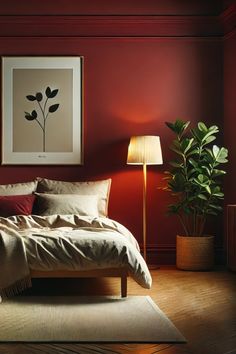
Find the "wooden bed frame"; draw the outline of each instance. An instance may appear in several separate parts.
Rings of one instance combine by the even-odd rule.
[[[126,269],[122,268],[109,268],[107,269],[102,269],[83,271],[66,270],[48,271],[32,270],[30,271],[31,277],[32,278],[87,278],[108,277],[120,277],[121,279],[121,297],[127,297],[127,281],[128,273]]]

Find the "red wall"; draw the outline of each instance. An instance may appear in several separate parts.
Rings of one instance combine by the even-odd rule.
[[[203,120],[208,124],[212,123],[223,126],[223,40],[218,35],[210,36],[212,27],[218,34],[218,22],[210,17],[209,24],[207,15],[201,29],[191,26],[191,16],[172,19],[171,15],[161,25],[158,17],[152,18],[133,16],[127,23],[127,17],[120,16],[117,25],[111,16],[94,17],[78,18],[62,17],[43,16],[39,18],[22,15],[30,13],[25,4],[31,4],[30,12],[33,13],[32,1],[23,1],[21,6],[8,7],[9,1],[1,5],[0,28],[2,35],[0,39],[0,55],[84,55],[84,166],[0,166],[0,184],[30,180],[38,176],[66,180],[93,180],[111,177],[113,181],[110,200],[109,215],[127,226],[141,243],[142,237],[142,172],[140,167],[126,165],[127,146],[131,135],[160,135],[163,151],[164,165],[148,167],[148,249],[153,261],[162,262],[172,262],[175,244],[175,234],[182,231],[175,220],[167,218],[165,214],[169,199],[168,195],[158,189],[170,156],[168,147],[173,137],[163,122],[180,118],[193,121]],[[131,14],[133,7],[117,8],[118,1],[110,4],[109,12],[116,12]],[[138,1],[148,13],[157,12],[154,1]],[[218,7],[201,7],[196,1],[199,14],[218,12]],[[211,229],[220,238],[222,227],[220,219]],[[49,11],[45,6],[38,9],[39,13],[46,14],[53,11],[49,1]],[[88,2],[83,1],[83,11],[89,14]],[[69,1],[60,1],[62,10],[71,9],[65,6]],[[174,11],[178,13],[177,9],[169,7],[169,14]],[[207,36],[198,34],[207,29]],[[6,15],[17,14],[22,16],[13,17]],[[113,31],[113,35],[109,37],[109,28]],[[190,9],[185,8],[185,12],[190,13]],[[66,31],[66,36],[63,35],[63,27]],[[145,22],[142,28],[141,19]],[[182,8],[185,3],[180,1]],[[49,29],[51,25],[53,36]],[[235,112],[235,107],[230,111]]]
[[[224,130],[225,142],[229,150],[229,157],[228,172],[229,172],[226,176],[225,186],[226,188],[226,193],[225,204],[236,204],[236,190],[235,186],[236,176],[236,153],[235,138],[235,134],[236,106],[236,101],[235,97],[236,87],[236,31],[232,31],[226,38],[224,44],[224,114]]]
[[[217,15],[222,11],[223,5],[221,0],[157,0],[96,0],[66,0],[45,0],[41,1],[35,0],[0,0],[0,15],[36,15],[40,14],[49,15],[66,14],[72,15],[92,15],[96,14],[105,15],[123,14],[121,15],[133,14],[142,15],[146,14],[151,15],[182,15],[186,14],[193,15]],[[225,6],[233,0],[224,0]]]

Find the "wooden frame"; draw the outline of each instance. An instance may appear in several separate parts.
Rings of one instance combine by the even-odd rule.
[[[32,270],[30,271],[31,277],[32,278],[86,278],[109,277],[120,277],[121,279],[121,297],[127,297],[127,281],[128,273],[126,269],[124,268],[110,268],[106,269],[102,269],[83,271],[74,271],[64,270],[50,271]]]
[[[2,165],[64,165],[83,164],[83,141],[82,130],[83,108],[83,57],[77,56],[45,56],[39,57],[33,56],[13,57],[2,57]]]

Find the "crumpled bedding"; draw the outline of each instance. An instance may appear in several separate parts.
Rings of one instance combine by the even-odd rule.
[[[130,276],[140,285],[145,288],[150,288],[152,281],[147,265],[140,253],[137,241],[127,228],[112,219],[100,217],[92,217],[73,215],[61,215],[41,216],[35,215],[25,216],[22,215],[5,218],[0,217],[0,296],[9,296],[22,290],[30,285],[30,269],[39,270],[87,270],[111,268],[118,268],[122,267],[127,269]]]

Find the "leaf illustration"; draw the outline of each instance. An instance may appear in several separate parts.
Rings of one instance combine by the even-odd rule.
[[[53,98],[57,95],[58,91],[58,89],[54,89],[53,91],[52,89],[50,96],[47,98]]]
[[[31,115],[35,120],[37,117],[37,113],[34,109],[31,114]]]
[[[27,95],[26,98],[30,101],[35,101],[36,99],[36,97],[32,95]]]
[[[32,117],[32,116],[29,112],[25,112],[25,117],[28,121],[32,121],[36,119],[37,118]]]
[[[51,87],[47,87],[45,91],[45,93],[48,99],[49,97],[50,99],[51,92],[52,92],[50,88]]]
[[[35,99],[39,102],[42,101],[43,97],[42,93],[41,92],[37,92],[35,97],[37,98]]]
[[[51,105],[49,108],[49,112],[52,113],[56,111],[58,109],[59,105],[60,104],[53,104],[55,105]]]
[[[36,104],[36,109],[32,110],[32,112],[31,113],[27,112],[23,112],[25,113],[25,118],[29,121],[36,121],[41,129],[42,131],[42,151],[45,152],[46,150],[46,132],[47,120],[49,113],[53,113],[57,111],[59,107],[60,104],[55,104],[51,105],[50,106],[48,101],[51,97],[53,99],[58,93],[59,89],[51,89],[50,86],[47,86],[46,89],[41,92],[39,91],[34,94],[36,95],[28,95],[26,96],[27,100],[32,101],[37,101]]]
[[[58,89],[51,90],[50,86],[49,88],[48,86],[45,92],[48,99],[49,98],[53,98],[57,95],[58,91]]]

